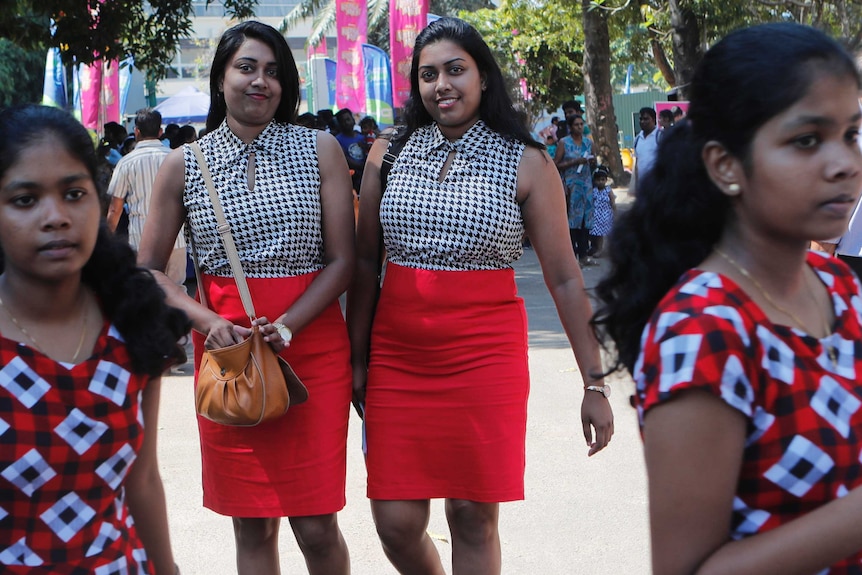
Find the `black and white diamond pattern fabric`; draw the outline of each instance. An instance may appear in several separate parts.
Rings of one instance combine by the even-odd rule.
[[[25,538],[23,537],[11,545],[0,551],[0,565],[37,567],[43,565],[44,560],[40,557],[31,549],[27,546]]]
[[[135,459],[136,454],[133,448],[128,444],[124,444],[119,450],[101,464],[96,470],[96,474],[100,477],[113,489],[117,489],[125,476],[129,468]]]
[[[757,533],[760,529],[769,519],[771,515],[766,511],[749,507],[741,498],[735,497],[733,503],[732,527],[731,531],[732,537],[737,540],[750,535]]]
[[[859,399],[848,391],[837,381],[831,377],[825,376],[820,379],[820,386],[811,399],[811,408],[824,419],[844,438],[848,438],[851,430],[851,418],[859,409],[862,404]]]
[[[856,380],[856,368],[855,363],[856,353],[856,348],[861,343],[844,338],[838,333],[832,333],[821,340],[821,349],[817,359],[818,364],[825,370],[845,378]],[[834,363],[832,357],[830,357],[830,353],[834,353]]]
[[[317,130],[272,122],[252,143],[247,145],[234,135],[225,123],[201,139],[200,143],[235,242],[245,275],[260,278],[288,277],[310,273],[323,268],[323,240],[321,222],[320,177],[317,153]],[[212,276],[231,277],[230,266],[219,235],[210,199],[194,154],[187,144],[184,148],[185,180],[184,202],[191,226],[186,226],[187,237],[193,230],[196,249],[202,271]],[[254,190],[249,190],[247,184],[247,169],[251,151],[255,153],[255,175]]]
[[[686,295],[701,297],[707,298],[710,289],[723,289],[723,284],[719,275],[712,273],[703,273],[698,275],[691,280],[680,287],[679,292]]]
[[[764,477],[788,492],[798,497],[802,497],[825,475],[834,467],[834,460],[819,447],[806,438],[800,435],[795,435],[787,447],[780,460],[767,470]]]
[[[505,140],[479,120],[456,142],[449,142],[434,124],[417,129],[410,137],[391,169],[380,209],[384,241],[390,261],[399,265],[428,270],[486,270],[507,268],[522,255],[523,221],[516,198],[518,169],[524,149],[524,143]],[[454,155],[442,182],[438,180],[452,150]]]
[[[752,416],[752,405],[755,399],[754,390],[739,357],[735,355],[731,355],[726,360],[723,368],[720,385],[721,391],[721,396],[728,405],[735,408],[747,416]]]
[[[129,575],[130,572],[128,562],[126,557],[122,557],[106,565],[103,565],[95,569],[94,575]]]
[[[115,363],[102,360],[97,367],[88,389],[93,393],[104,397],[119,406],[123,406],[127,398],[127,394],[128,384],[131,376],[130,372]]]
[[[668,329],[691,316],[687,313],[670,311],[662,313],[656,322],[654,341],[657,342],[663,339]]]
[[[0,475],[28,496],[32,496],[38,489],[57,475],[56,471],[51,467],[37,450],[34,448],[26,452],[23,456],[3,470]]]
[[[703,334],[693,334],[691,335],[681,335],[670,338],[660,344],[660,352],[662,365],[659,386],[659,394],[667,394],[677,384],[692,381],[697,358],[703,338]]]
[[[81,455],[91,448],[107,430],[108,426],[104,423],[88,417],[78,408],[73,408],[69,415],[58,425],[54,429],[55,433],[71,446],[75,452]]]
[[[67,542],[79,532],[96,514],[95,510],[84,502],[75,492],[69,492],[40,516],[42,520],[62,541]]]
[[[710,306],[704,308],[704,313],[731,322],[736,333],[742,342],[746,347],[750,345],[750,339],[749,334],[741,315],[738,309],[731,306],[724,305]]]
[[[753,445],[771,428],[776,419],[774,415],[765,410],[761,406],[757,406],[754,411],[751,422],[751,426],[752,430],[746,438],[746,447]]]
[[[5,433],[11,427],[9,423],[5,421],[1,416],[0,418],[0,437],[2,437]]]
[[[0,385],[8,391],[28,408],[32,408],[50,389],[50,384],[30,368],[24,360],[19,357],[15,358],[0,369]]]
[[[795,375],[794,371],[794,353],[788,345],[773,333],[765,325],[758,325],[756,329],[756,334],[764,349],[762,366],[772,377],[789,385],[793,384]]]
[[[122,533],[112,525],[108,523],[103,522],[100,527],[98,535],[93,541],[87,550],[85,554],[86,557],[90,557],[95,556],[103,552],[111,543],[119,538]]]

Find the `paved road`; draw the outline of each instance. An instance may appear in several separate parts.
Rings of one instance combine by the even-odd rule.
[[[633,391],[630,380],[614,379],[613,407],[616,415],[616,434],[608,449],[588,459],[578,417],[582,383],[551,300],[544,286],[534,251],[528,249],[516,267],[519,290],[526,303],[530,321],[530,362],[532,377],[527,440],[526,501],[502,505],[500,522],[504,575],[635,575],[648,573],[649,555],[644,464],[635,415],[626,398]],[[231,521],[201,507],[199,451],[193,405],[191,375],[165,378],[161,406],[159,449],[163,479],[166,488],[171,531],[176,557],[185,575],[226,575],[235,573]],[[396,573],[385,558],[376,537],[365,493],[365,473],[360,448],[360,420],[351,414],[346,507],[338,517],[350,550],[353,575],[383,575]],[[286,520],[280,536],[282,574],[308,573]],[[430,528],[450,574],[448,532],[441,502],[435,502]],[[602,266],[585,268],[587,286],[596,283]]]

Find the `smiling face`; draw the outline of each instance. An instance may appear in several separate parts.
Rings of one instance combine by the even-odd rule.
[[[16,162],[7,169],[0,181],[0,245],[4,258],[4,274],[19,274],[43,281],[59,281],[79,274],[91,255],[95,246],[101,213],[97,189],[86,166],[59,144],[53,134],[47,133],[22,149]]]
[[[479,118],[479,109],[484,88],[484,79],[474,59],[456,43],[448,40],[443,40],[424,46],[418,60],[418,78],[420,95],[425,108],[447,138],[453,140],[462,136]]]
[[[278,68],[274,53],[268,45],[256,39],[247,38],[240,46],[230,59],[221,82],[221,90],[224,95],[227,119],[232,129],[241,137],[244,130],[261,130],[272,120],[281,101],[282,88],[278,78]]]
[[[770,119],[754,135],[747,163],[735,159],[735,170],[741,190],[733,202],[739,226],[752,232],[774,238],[794,238],[800,241],[829,239],[842,235],[858,198],[862,184],[862,159],[858,139],[860,112],[857,83],[852,77],[827,72],[812,72],[810,87],[804,96],[789,108]]]

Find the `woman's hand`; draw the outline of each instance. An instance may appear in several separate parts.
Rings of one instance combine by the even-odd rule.
[[[585,391],[581,409],[581,416],[584,435],[589,449],[588,456],[591,456],[605,448],[611,439],[614,429],[613,414],[608,400],[600,393],[592,391]],[[595,432],[595,441],[593,441],[593,428]]]
[[[353,391],[352,402],[360,417],[364,418],[364,407],[366,394],[367,378],[367,366],[361,365],[363,366],[353,365]]]
[[[219,317],[210,324],[204,344],[205,348],[209,350],[218,349],[239,343],[251,335],[251,329],[236,325],[223,318]]]
[[[256,318],[252,325],[258,326],[260,331],[263,336],[265,341],[270,344],[270,345],[277,354],[291,345],[284,340],[282,336],[274,325],[265,316]]]

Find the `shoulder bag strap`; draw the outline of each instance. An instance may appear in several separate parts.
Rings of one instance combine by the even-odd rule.
[[[246,314],[252,322],[256,315],[246,280],[228,222],[227,222],[211,177],[204,155],[198,142],[192,142],[190,146],[195,155],[210,197],[218,224],[217,230],[220,236],[230,264]],[[202,285],[200,283],[200,275],[196,251],[193,245],[193,251],[202,304],[204,302]],[[189,235],[194,236],[193,232]]]

